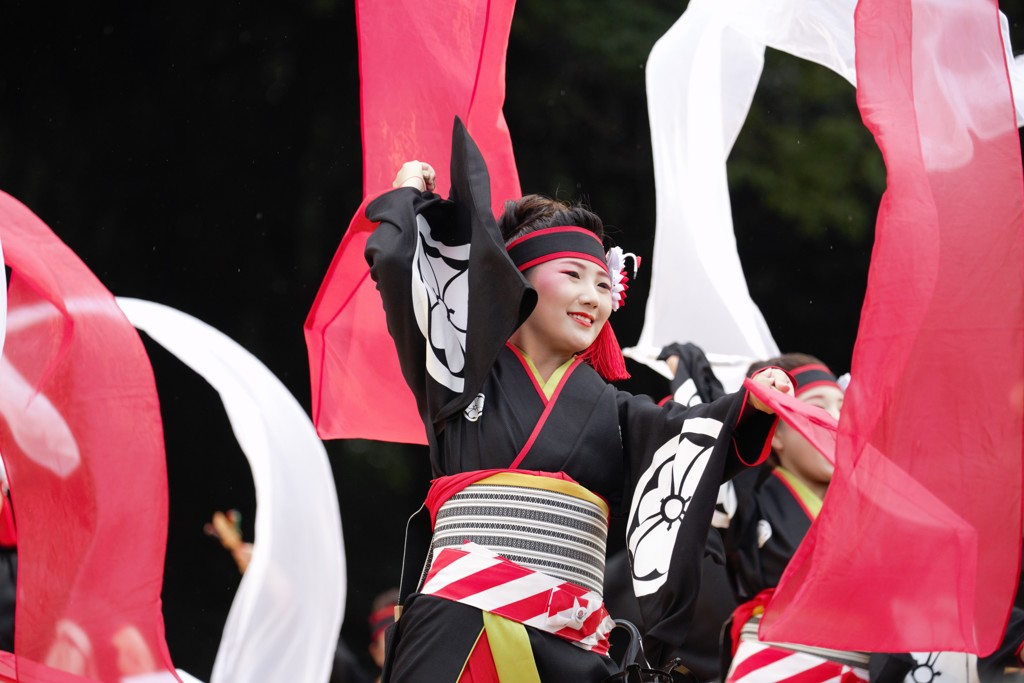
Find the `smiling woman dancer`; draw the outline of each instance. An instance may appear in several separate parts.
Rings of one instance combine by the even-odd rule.
[[[499,228],[490,212],[489,182],[483,160],[459,122],[454,137],[451,197],[447,201],[432,193],[436,174],[428,164],[410,161],[400,168],[393,190],[368,205],[367,216],[380,224],[367,242],[366,257],[380,293],[406,381],[413,390],[427,433],[435,479],[427,500],[434,532],[417,591],[406,598],[389,645],[383,680],[399,682],[512,681],[603,681],[615,668],[606,654],[611,623],[601,599],[608,515],[626,509],[639,476],[667,443],[674,451],[689,432],[703,455],[681,505],[671,507],[681,543],[694,544],[684,555],[699,564],[719,481],[766,454],[774,417],[750,408],[744,391],[692,409],[672,403],[664,407],[617,390],[604,380],[623,377],[624,363],[606,320],[625,298],[620,251],[607,260],[600,219],[590,211],[533,195],[508,203]],[[685,619],[697,576],[687,567],[669,576],[672,591],[657,619]],[[786,374],[776,368],[757,375],[758,382],[790,391]],[[423,563],[408,551],[406,562]]]

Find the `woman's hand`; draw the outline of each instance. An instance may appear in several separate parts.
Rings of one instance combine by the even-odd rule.
[[[237,565],[240,572],[244,574],[251,560],[253,551],[253,544],[243,541],[240,529],[240,516],[237,510],[229,510],[226,514],[219,511],[215,512],[210,523],[204,525],[204,533],[219,539],[224,548],[230,551]]]
[[[785,394],[794,395],[794,388],[791,379],[782,369],[775,367],[768,367],[759,371],[751,378],[753,381]],[[757,410],[770,414],[775,414],[772,409],[751,393],[748,397],[748,403]]]
[[[435,186],[436,174],[433,168],[427,163],[414,160],[405,163],[399,170],[393,183],[393,188],[408,187],[412,187],[422,191],[428,191],[433,192]]]

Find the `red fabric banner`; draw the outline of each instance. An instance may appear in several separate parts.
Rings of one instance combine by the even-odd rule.
[[[431,163],[438,172],[437,194],[447,195],[453,117],[460,116],[482,152],[490,171],[495,213],[499,212],[505,199],[521,196],[510,138],[503,116],[505,55],[514,4],[513,0],[445,0],[429,3],[406,0],[387,2],[357,1],[362,107],[364,194],[367,198],[388,190],[402,162],[416,159]],[[305,331],[311,371],[313,421],[322,438],[367,438],[395,442],[427,443],[413,397],[402,377],[392,340],[386,330],[381,303],[362,256],[366,240],[374,226],[364,218],[365,201],[346,232],[306,321]]]
[[[961,651],[990,654],[1002,638],[1020,570],[1024,353],[1024,198],[1020,149],[995,0],[861,0],[856,11],[857,98],[862,117],[881,147],[888,173],[888,187],[880,207],[868,285],[852,366],[852,380],[839,426],[835,473],[822,512],[788,567],[760,628],[763,639],[869,651]]]
[[[0,446],[7,468],[19,534],[16,625],[17,678],[22,681],[94,680],[116,682],[132,677],[160,673],[176,681],[164,637],[160,598],[167,528],[167,486],[161,417],[152,371],[141,341],[106,289],[66,245],[21,203],[0,191],[0,237],[7,266],[11,268],[6,340],[0,365]],[[60,676],[54,669],[78,676]]]

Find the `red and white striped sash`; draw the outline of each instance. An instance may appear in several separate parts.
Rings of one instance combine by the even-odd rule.
[[[864,668],[844,664],[807,652],[798,651],[750,639],[742,639],[734,657],[725,683],[868,683],[868,671]]]
[[[600,594],[515,563],[476,543],[468,542],[459,547],[443,547],[435,550],[431,566],[420,592],[462,603],[547,632],[569,641],[586,650],[606,655],[609,647],[608,634],[615,625],[605,608]]]

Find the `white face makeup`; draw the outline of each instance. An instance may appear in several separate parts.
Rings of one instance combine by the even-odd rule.
[[[804,402],[821,408],[825,410],[831,415],[838,420],[840,415],[844,400],[844,394],[837,386],[830,384],[822,384],[813,387],[799,394],[798,399]]]
[[[798,477],[814,489],[823,490],[830,482],[835,468],[802,435],[781,421],[772,440],[772,447],[776,454],[782,467]],[[822,408],[838,419],[843,403],[843,392],[834,385],[823,384],[811,388],[799,394],[798,399],[804,402]]]
[[[563,355],[566,359],[592,345],[611,312],[611,282],[607,273],[601,266],[580,258],[566,257],[545,262],[529,269],[524,275],[538,293],[538,302],[533,312],[519,330],[520,339],[534,348],[523,348],[531,355]]]

